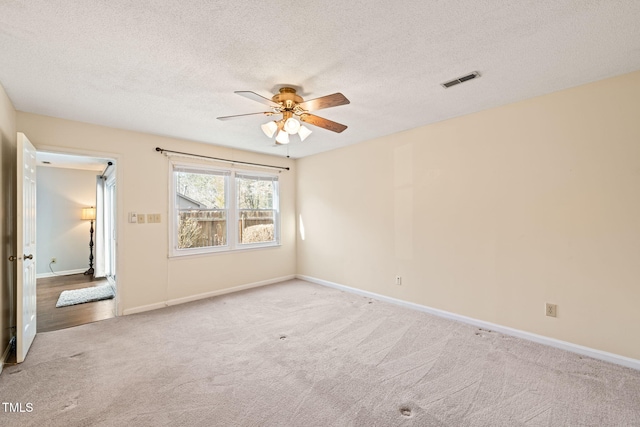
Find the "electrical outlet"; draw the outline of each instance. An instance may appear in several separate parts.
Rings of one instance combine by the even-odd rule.
[[[397,275],[399,276],[396,276],[395,280],[395,284],[397,285],[401,285],[402,284],[402,280],[401,276]]]
[[[52,263],[56,263],[57,262],[57,258],[56,257],[52,257],[50,262]]]
[[[545,309],[546,315],[546,316],[553,317],[557,317],[557,306],[556,304],[546,303]]]
[[[144,214],[138,214],[137,217],[137,222],[138,224],[142,224],[145,223],[145,219],[146,215]]]

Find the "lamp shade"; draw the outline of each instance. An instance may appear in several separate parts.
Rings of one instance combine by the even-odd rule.
[[[278,127],[275,121],[271,121],[262,125],[260,126],[267,137],[272,138],[275,133],[278,129]]]
[[[302,142],[303,141],[313,132],[310,129],[304,126],[300,126],[298,133],[299,136]]]
[[[292,117],[288,119],[287,119],[284,124],[284,129],[288,134],[292,135],[298,133],[298,132],[300,128],[300,122],[294,118]]]
[[[289,139],[289,135],[286,131],[282,130],[280,130],[277,135],[276,137],[276,141],[281,144],[287,144],[290,142]]]
[[[81,218],[83,220],[95,220],[96,218],[96,210],[93,206],[88,208],[84,208],[82,209]]]

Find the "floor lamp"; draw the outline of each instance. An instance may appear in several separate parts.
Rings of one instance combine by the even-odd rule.
[[[84,272],[84,275],[94,275],[93,261],[94,257],[93,256],[93,245],[94,247],[93,236],[94,230],[93,225],[96,218],[96,210],[93,206],[89,208],[82,208],[81,220],[91,220],[90,233],[90,239],[89,246],[90,250],[89,263],[89,269]]]

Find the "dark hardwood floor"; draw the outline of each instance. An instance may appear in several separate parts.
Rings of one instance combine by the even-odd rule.
[[[107,283],[106,279],[98,279],[80,274],[75,275],[59,276],[37,279],[37,332],[44,332],[67,328],[110,318],[115,317],[115,299],[104,300],[64,307],[56,308],[56,303],[62,291],[102,285]]]

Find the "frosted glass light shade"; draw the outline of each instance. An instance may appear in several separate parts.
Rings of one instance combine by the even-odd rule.
[[[281,144],[288,144],[289,142],[289,135],[286,131],[282,130],[280,130],[277,135],[276,137],[276,141]]]
[[[284,124],[284,129],[288,134],[292,135],[298,133],[299,130],[301,125],[299,121],[294,118],[290,117],[292,118],[287,119],[285,123]]]
[[[298,132],[298,134],[300,137],[301,141],[304,141],[312,132],[310,129],[304,126],[300,126],[300,128]]]
[[[278,127],[275,121],[271,121],[262,125],[260,126],[267,137],[272,138],[275,133],[278,129]]]

